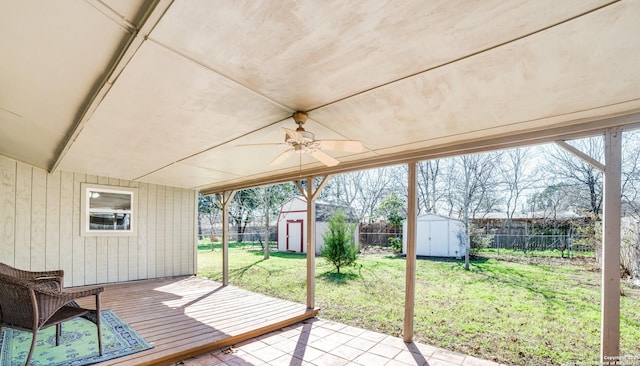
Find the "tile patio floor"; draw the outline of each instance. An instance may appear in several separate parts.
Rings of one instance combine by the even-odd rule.
[[[354,365],[371,366],[381,365],[400,366],[412,365],[429,366],[498,366],[498,363],[477,358],[418,343],[406,344],[399,338],[317,318],[313,318],[302,322],[235,345],[229,348],[212,352],[182,361],[174,365],[197,366],[220,366],[227,365],[242,366],[247,365],[330,366]]]

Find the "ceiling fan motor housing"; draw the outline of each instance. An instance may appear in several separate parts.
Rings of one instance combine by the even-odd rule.
[[[308,119],[308,115],[304,112],[302,112],[298,111],[293,114],[293,116],[292,116],[296,124],[297,124],[301,127],[307,120]]]

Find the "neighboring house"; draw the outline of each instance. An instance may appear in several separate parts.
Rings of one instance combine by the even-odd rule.
[[[431,214],[417,216],[416,255],[421,256],[444,257],[452,257],[459,258],[465,255],[465,244],[464,240],[465,234],[464,222],[455,219]],[[407,253],[407,225],[406,220],[403,224],[403,254]]]
[[[588,217],[573,210],[568,210],[564,211],[550,212],[543,211],[516,213],[509,219],[506,213],[502,212],[493,212],[480,214],[469,220],[478,228],[483,229],[485,233],[497,235],[519,235],[542,234],[556,234],[569,235],[573,225],[588,221]]]
[[[277,232],[278,250],[282,251],[302,253],[306,253],[306,235],[307,227],[306,223],[307,215],[307,204],[305,199],[300,196],[296,196],[287,201],[282,205],[277,222]],[[348,220],[354,224],[354,243],[357,243],[357,239],[359,235],[358,230],[357,220],[351,209],[345,206],[335,205],[317,200],[315,208],[316,214],[315,230],[316,244],[316,254],[320,253],[321,249],[324,245],[323,235],[328,229],[328,223],[329,219],[336,211],[341,210],[347,215]]]
[[[197,192],[193,190],[65,171],[50,174],[43,170],[0,155],[0,261],[22,269],[35,270],[64,269],[65,286],[77,286],[196,274],[196,226]]]
[[[574,252],[594,251],[593,246],[581,244],[575,240],[581,237],[580,227],[586,227],[593,224],[590,217],[573,209],[560,211],[540,211],[516,213],[510,218],[503,212],[495,212],[480,214],[475,218],[470,218],[475,234],[481,233],[493,237],[488,247],[500,249],[507,249],[527,251],[537,250],[541,251],[550,250],[559,250],[563,256],[566,249],[569,256]]]

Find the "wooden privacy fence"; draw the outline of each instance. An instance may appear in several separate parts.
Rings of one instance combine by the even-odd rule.
[[[384,222],[375,222],[377,223],[360,224],[359,229],[359,244],[362,249],[370,246],[381,247],[392,247],[389,238],[395,237],[402,238],[402,228],[394,228]]]
[[[370,246],[381,247],[391,247],[391,243],[389,240],[389,238],[397,237],[401,239],[403,234],[399,233],[366,233],[360,232],[359,237],[359,243],[360,247],[366,247]]]

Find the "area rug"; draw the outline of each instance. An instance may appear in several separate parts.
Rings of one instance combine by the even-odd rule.
[[[110,310],[101,311],[101,324],[103,352],[101,357],[98,352],[97,331],[95,324],[85,319],[79,318],[63,323],[61,341],[59,346],[55,347],[55,327],[46,328],[38,333],[37,342],[31,362],[32,366],[41,365],[53,366],[58,365],[88,365],[128,355],[152,348],[149,344],[126,323]],[[0,366],[24,365],[30,348],[32,337],[31,333],[7,328],[3,328],[0,340]]]

